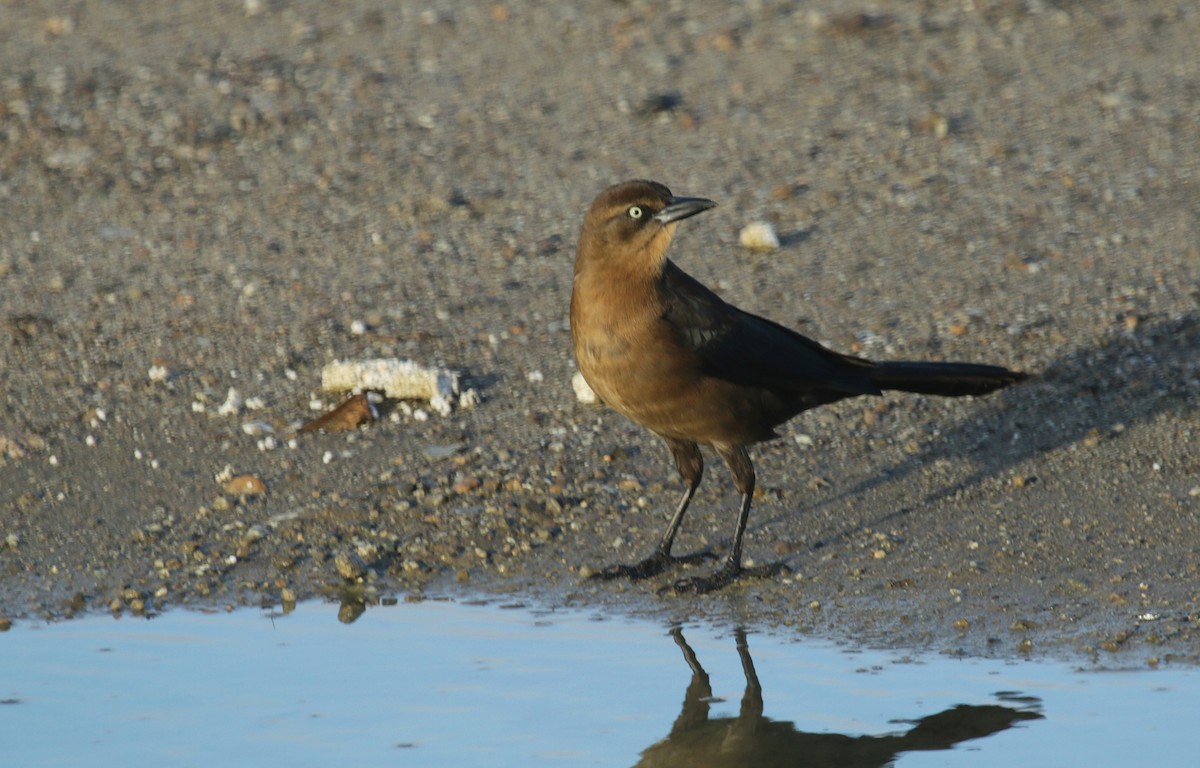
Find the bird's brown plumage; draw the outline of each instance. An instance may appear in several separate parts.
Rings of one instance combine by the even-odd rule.
[[[776,436],[775,427],[807,409],[856,395],[877,395],[888,389],[952,396],[985,394],[1026,377],[998,366],[932,362],[875,362],[835,352],[783,326],[731,306],[673,264],[665,255],[680,221],[715,206],[709,199],[676,197],[661,183],[639,180],[608,187],[594,200],[584,219],[577,248],[570,316],[575,353],[583,376],[604,403],[665,439],[687,487],[656,553],[640,563],[606,569],[601,576],[645,577],[671,565],[670,547],[704,469],[698,445],[710,445],[729,465],[742,498],[733,544],[724,566],[714,576],[678,582],[676,589],[702,591],[719,588],[741,573],[741,545],[755,480],[746,446]]]

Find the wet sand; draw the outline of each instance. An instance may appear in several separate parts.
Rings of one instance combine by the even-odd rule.
[[[848,13],[834,2],[490,4],[205,3],[188,0],[151,11],[118,3],[9,3],[0,33],[0,614],[7,619],[339,596],[353,601],[435,592],[512,594],[514,600],[596,604],[620,611],[782,626],[855,642],[991,655],[1035,654],[1194,661],[1200,651],[1200,161],[1200,65],[1193,53],[1200,15],[1176,3],[933,2]],[[646,176],[720,205],[681,228],[672,256],[728,299],[843,350],[878,358],[966,359],[1035,371],[1037,379],[983,400],[952,401],[902,395],[850,401],[803,415],[755,453],[760,489],[746,547],[757,563],[784,562],[793,573],[698,599],[657,595],[665,580],[633,585],[581,582],[581,569],[644,554],[656,539],[678,492],[664,447],[618,415],[575,402],[567,316],[574,240],[586,204],[606,184]],[[321,368],[332,360],[395,357],[458,370],[481,402],[445,416],[386,403],[384,420],[356,431],[290,436],[316,413]],[[726,470],[713,461],[677,547],[721,553],[731,532],[734,496]],[[771,221],[783,244],[771,254],[741,249],[737,232],[750,221]]]

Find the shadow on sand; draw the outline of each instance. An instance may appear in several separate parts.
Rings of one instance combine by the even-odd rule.
[[[1140,324],[1134,331],[1115,334],[1095,346],[1076,349],[1036,373],[1036,378],[982,399],[975,415],[938,435],[918,453],[876,475],[845,488],[819,502],[823,506],[854,497],[911,474],[923,471],[933,460],[944,456],[972,463],[973,469],[967,476],[874,519],[857,521],[831,538],[847,538],[865,527],[878,527],[990,478],[1009,474],[1022,462],[1088,438],[1099,440],[1118,438],[1127,428],[1172,413],[1184,413],[1200,406],[1200,313],[1191,313],[1175,320]],[[795,509],[752,524],[753,530],[805,512]],[[829,543],[830,536],[814,545],[814,549]]]

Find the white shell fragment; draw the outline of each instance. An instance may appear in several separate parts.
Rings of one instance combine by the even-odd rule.
[[[780,247],[780,242],[772,225],[768,222],[760,221],[750,223],[743,227],[739,234],[739,241],[742,246],[751,250],[774,251]]]
[[[244,401],[237,388],[229,388],[225,402],[218,407],[218,415],[225,416],[238,414],[244,405]]]
[[[449,414],[457,404],[468,408],[478,400],[472,389],[462,393],[457,372],[442,368],[426,368],[412,361],[393,358],[382,358],[357,361],[335,361],[326,365],[322,371],[322,390],[337,392],[355,390],[376,391],[391,399],[404,400],[426,400],[434,411],[444,416]]]
[[[598,402],[598,397],[584,378],[582,374],[577,371],[572,378],[572,386],[578,401],[587,404],[594,404]]]

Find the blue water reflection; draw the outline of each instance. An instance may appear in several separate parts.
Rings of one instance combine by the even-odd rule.
[[[573,611],[551,612],[431,601],[371,609],[350,627],[336,621],[336,606],[308,603],[286,617],[247,609],[215,615],[175,610],[152,620],[100,616],[45,626],[19,626],[0,637],[0,727],[4,765],[326,765],[351,761],[359,765],[466,766],[720,764],[715,758],[769,730],[772,756],[800,747],[791,764],[881,765],[894,755],[898,766],[1130,765],[1152,754],[1158,764],[1188,764],[1200,745],[1194,726],[1200,675],[1189,669],[1115,673],[1081,672],[1054,663],[970,661],[848,650],[789,637],[689,626],[673,633],[663,626]],[[771,764],[761,751],[740,764]]]

